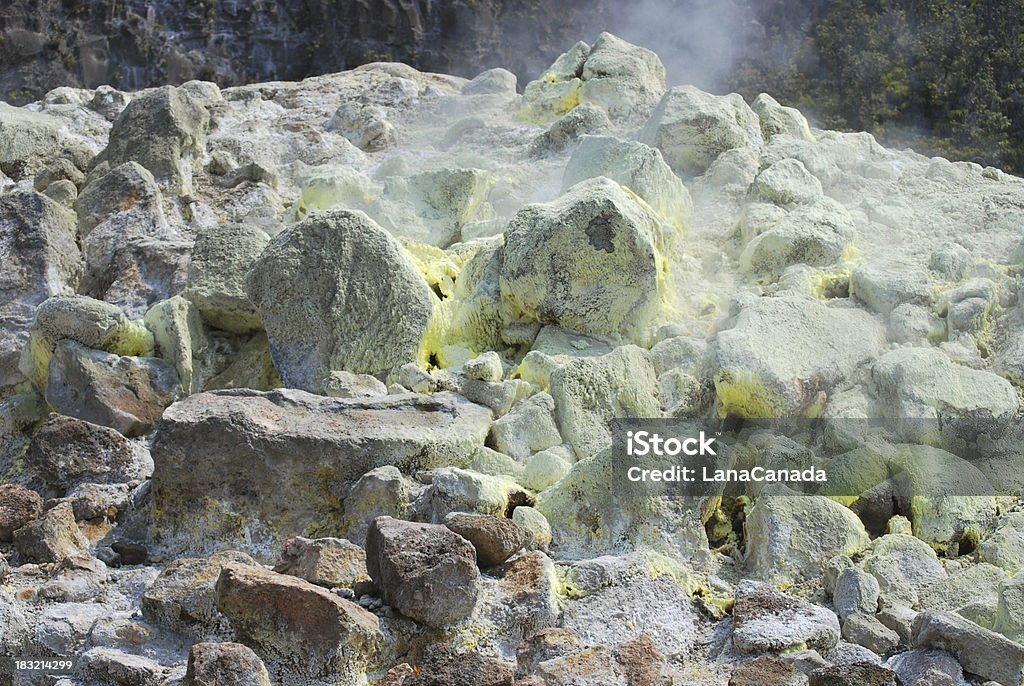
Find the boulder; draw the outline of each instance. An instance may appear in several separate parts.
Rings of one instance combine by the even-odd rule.
[[[498,658],[482,656],[478,651],[457,652],[452,646],[436,645],[428,649],[424,655],[422,668],[412,676],[402,681],[402,686],[435,686],[443,684],[445,686],[512,686],[517,683],[513,666]]]
[[[721,153],[737,148],[749,148],[756,152],[761,148],[763,141],[758,117],[738,94],[717,96],[706,93],[692,86],[681,86],[670,89],[661,99],[639,136],[640,141],[659,149],[670,166],[680,175],[695,176],[706,171]]]
[[[580,333],[619,336],[636,341],[646,340],[648,327],[661,311],[663,294],[659,287],[665,275],[662,255],[668,246],[662,222],[616,183],[602,176],[576,185],[552,203],[528,205],[514,216],[506,231],[500,283],[502,297],[526,318],[544,324],[554,324]]]
[[[609,130],[612,126],[610,119],[603,109],[590,103],[582,103],[551,124],[548,130],[535,140],[533,152],[538,155],[548,152],[560,152],[566,149],[578,141],[580,137],[586,134],[600,134]]]
[[[254,649],[273,667],[286,665],[290,671],[306,677],[328,677],[355,680],[376,664],[383,639],[377,618],[359,606],[307,581],[265,570],[259,567],[230,563],[222,569],[216,584],[217,607],[230,621],[240,642]]]
[[[851,510],[826,497],[807,495],[786,495],[787,489],[766,487],[749,513],[745,523],[748,568],[755,578],[767,580],[800,579],[818,574],[823,564],[837,555],[854,555],[870,547],[870,539],[861,522]]]
[[[155,661],[145,656],[135,655],[111,648],[101,647],[93,647],[81,654],[76,667],[79,674],[92,681],[117,686],[158,686],[168,677],[168,670]]]
[[[879,655],[888,655],[894,651],[900,643],[900,637],[898,633],[885,627],[873,614],[856,613],[849,615],[842,623],[842,635],[844,639],[852,643],[863,647]]]
[[[157,354],[174,367],[180,381],[183,394],[187,395],[199,390],[203,368],[203,359],[209,348],[209,342],[197,308],[182,296],[176,295],[153,306],[146,313],[144,320],[146,326],[152,334]]]
[[[107,173],[92,181],[80,192],[74,204],[80,231],[83,237],[115,215],[125,212],[133,211],[143,214],[162,213],[162,194],[151,172],[137,162],[129,161],[114,167]]]
[[[440,628],[457,623],[469,616],[475,606],[479,590],[479,575],[475,550],[470,542],[444,526],[408,522],[380,516],[370,526],[366,541],[367,565],[371,577],[381,590],[384,601],[408,617],[429,626]]]
[[[901,686],[901,682],[895,673],[888,669],[877,665],[866,663],[854,663],[821,668],[812,672],[809,676],[809,686]]]
[[[563,192],[584,180],[603,176],[619,183],[633,191],[672,225],[681,229],[689,225],[693,207],[689,192],[679,178],[665,162],[660,151],[639,142],[623,140],[615,137],[583,135],[564,171],[562,182]]]
[[[528,530],[508,518],[491,515],[477,515],[461,513],[451,513],[445,518],[444,525],[470,542],[476,550],[476,558],[480,567],[485,568],[500,565],[531,542],[532,536]]]
[[[777,657],[770,656],[758,658],[737,667],[730,675],[728,686],[803,686],[805,679],[792,665]]]
[[[245,645],[227,642],[228,643],[196,643],[190,648],[186,672],[182,682],[183,686],[221,686],[225,684],[233,684],[237,686],[271,686],[271,680],[264,664],[257,654]]]
[[[336,110],[328,122],[327,129],[343,136],[359,149],[369,152],[378,152],[394,146],[397,141],[396,129],[387,117],[387,112],[383,107],[373,104],[345,103]]]
[[[51,413],[47,420],[34,434],[26,456],[26,463],[49,484],[65,491],[80,483],[120,483],[148,478],[152,472],[152,462],[147,452],[138,448],[115,430],[71,417]]]
[[[170,181],[172,186],[185,190],[191,186],[191,168],[193,161],[201,157],[205,150],[206,135],[210,121],[209,113],[201,101],[186,89],[164,86],[135,96],[113,122],[107,147],[98,158],[113,167],[133,160],[152,173],[155,178]]]
[[[589,51],[580,73],[583,82],[580,93],[580,100],[598,105],[605,109],[612,118],[623,119],[634,115],[644,117],[648,115],[665,91],[665,68],[659,57],[652,51],[629,43],[607,32],[602,32]]]
[[[13,388],[26,379],[19,367],[22,352],[28,341],[36,307],[51,296],[75,292],[82,274],[81,254],[78,245],[74,214],[58,204],[39,194],[18,191],[0,195],[0,260],[5,265],[0,280],[0,398],[6,397]]]
[[[352,483],[372,469],[391,464],[406,472],[454,464],[468,465],[486,437],[490,422],[490,411],[450,394],[405,394],[363,399],[333,399],[294,390],[263,392],[240,390],[200,393],[167,408],[153,439],[152,452],[156,467],[153,475],[154,539],[176,555],[240,546],[265,561],[275,560],[284,538],[278,531],[307,536],[336,531],[346,517],[339,503]],[[249,528],[244,532],[236,529],[237,517],[244,517]]]
[[[869,390],[879,403],[882,416],[895,418],[894,425],[908,441],[950,446],[971,445],[982,435],[999,437],[1011,426],[1019,406],[1019,399],[1012,385],[1006,380],[989,372],[955,364],[940,350],[929,348],[900,348],[878,358],[870,369]],[[965,490],[962,495],[974,494]]]
[[[315,584],[328,587],[352,587],[356,582],[365,581],[368,577],[365,553],[361,547],[345,539],[333,538],[310,539],[301,537],[293,537],[284,542],[279,563],[274,568],[275,572],[298,577]]]
[[[551,450],[544,450],[536,453],[528,459],[523,475],[520,480],[523,485],[532,490],[539,492],[558,482],[562,478],[571,470],[572,464],[565,458],[569,457],[568,452],[563,449],[559,451]]]
[[[30,178],[61,152],[66,144],[65,127],[63,121],[46,114],[12,106],[0,101],[0,172],[15,179]]]
[[[758,273],[780,272],[789,266],[801,264],[818,267],[826,267],[842,260],[853,243],[856,236],[856,230],[850,215],[840,203],[829,198],[822,198],[809,204],[799,206],[775,222],[766,230],[752,238],[740,256],[741,267],[746,271]]]
[[[343,502],[345,515],[338,533],[353,541],[365,542],[369,527],[373,520],[380,516],[389,516],[399,519],[405,519],[413,504],[415,497],[423,488],[410,479],[403,476],[398,468],[388,465],[368,471],[356,481]]]
[[[103,219],[91,229],[82,228],[86,269],[79,292],[117,304],[132,318],[141,318],[152,304],[181,292],[185,287],[192,241],[167,222],[156,183],[144,170],[136,166],[121,165],[85,188],[82,198],[96,185],[101,186],[83,209],[90,213],[79,217],[80,223]]]
[[[998,525],[994,532],[983,540],[978,547],[978,555],[980,559],[1001,568],[1009,574],[1014,575],[1024,570],[1024,513],[1008,513],[999,520]]]
[[[332,371],[324,382],[324,394],[330,397],[341,398],[369,398],[387,395],[387,386],[374,376],[366,374],[356,374],[345,371]]]
[[[480,73],[462,87],[461,94],[466,96],[481,95],[496,95],[505,94],[512,95],[516,94],[517,79],[515,74],[503,68],[493,68]]]
[[[171,404],[180,390],[177,374],[171,365],[156,359],[114,355],[87,348],[72,340],[63,340],[58,345],[53,359],[50,364],[46,395],[47,403],[60,413],[114,429],[129,437],[138,436],[148,432],[160,418],[164,408]]]
[[[69,556],[86,553],[90,543],[79,529],[74,518],[73,510],[69,502],[62,501],[44,513],[40,518],[26,524],[14,532],[13,537],[15,548],[23,561],[40,563],[59,562]]]
[[[42,498],[38,493],[18,484],[10,483],[2,483],[0,487],[0,542],[8,543],[12,541],[14,532],[40,516],[42,507]]]
[[[760,93],[751,105],[751,109],[758,115],[762,136],[766,142],[776,135],[783,134],[804,139],[809,141],[813,140],[809,125],[806,119],[797,109],[780,105],[776,100],[766,93]]]
[[[961,686],[966,683],[962,668],[955,658],[949,654],[941,651],[929,650],[911,650],[895,656],[888,661],[887,667],[895,672],[905,686]]]
[[[256,261],[247,278],[247,292],[256,305],[269,337],[274,362],[286,386],[320,392],[324,378],[335,368],[360,373],[381,373],[417,359],[437,299],[398,242],[360,212],[333,211],[316,214],[279,234]]]
[[[879,603],[880,587],[878,581],[870,574],[856,567],[851,567],[840,572],[835,581],[834,589],[832,594],[834,607],[838,616],[844,621],[852,614],[860,613],[873,615],[879,611]]]
[[[636,346],[623,346],[606,355],[598,357],[579,357],[554,372],[551,378],[551,388],[562,436],[572,447],[578,459],[586,458],[611,445],[612,440],[609,422],[617,418],[656,418],[662,416],[657,381],[648,352]]]
[[[248,555],[235,551],[221,551],[207,558],[182,558],[170,562],[144,592],[141,601],[141,611],[146,618],[161,627],[199,640],[211,636],[224,635],[231,629],[217,606],[216,583],[223,568],[230,564],[255,565],[255,561]]]
[[[495,421],[490,430],[497,450],[517,460],[522,460],[537,452],[560,444],[562,439],[554,418],[555,404],[553,399],[549,394],[541,392],[534,395],[516,404],[509,413]]]
[[[757,201],[788,207],[813,203],[823,197],[823,191],[820,181],[807,170],[798,159],[786,158],[770,165],[758,174],[750,190],[750,196]]]
[[[271,240],[261,228],[246,224],[218,224],[197,236],[189,266],[187,287],[184,296],[196,306],[204,321],[211,327],[235,333],[248,333],[262,329],[258,311],[246,292],[245,285],[246,274]]]
[[[721,416],[761,418],[809,415],[820,411],[829,392],[851,376],[858,367],[877,357],[885,340],[884,328],[869,315],[859,310],[831,308],[818,301],[792,296],[737,298],[730,310],[729,317],[715,336],[710,354],[715,362],[714,381]]]
[[[882,596],[892,602],[898,602],[909,606],[918,605],[919,593],[929,586],[946,578],[947,574],[934,552],[927,544],[912,536],[900,534],[889,534],[876,539],[872,547],[872,554],[864,561],[864,568],[878,580]]]
[[[1021,686],[1024,682],[1024,646],[980,626],[955,614],[929,610],[919,614],[913,624],[912,647],[945,651],[957,658],[965,671],[987,680],[998,682],[1004,686]]]
[[[86,347],[119,355],[144,356],[152,353],[154,346],[153,334],[141,322],[131,321],[118,306],[86,296],[53,296],[39,305],[35,314],[29,343],[22,357],[21,368],[40,389],[45,389],[49,363],[59,342],[65,339],[76,341]]]
[[[825,608],[775,590],[767,584],[746,580],[737,585],[733,612],[734,626],[732,639],[734,648],[741,654],[779,653],[805,647],[822,651],[830,649],[838,643],[840,632],[840,626],[835,614]]]
[[[930,305],[932,296],[929,273],[919,267],[892,258],[876,260],[853,270],[850,279],[850,294],[877,313],[887,315],[899,306],[907,304],[925,307]]]

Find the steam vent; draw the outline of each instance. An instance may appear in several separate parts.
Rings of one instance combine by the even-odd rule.
[[[1023,686],[1024,681],[1024,445],[1020,399],[1024,381],[1024,181],[994,168],[884,148],[869,134],[821,130],[770,96],[713,95],[688,85],[670,87],[659,55],[606,33],[572,46],[528,84],[501,68],[468,79],[375,62],[342,73],[225,88],[201,80],[131,92],[60,87],[24,107],[0,106],[0,685],[233,686]]]

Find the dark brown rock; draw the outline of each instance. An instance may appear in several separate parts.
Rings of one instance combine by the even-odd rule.
[[[620,645],[614,652],[615,657],[625,675],[628,686],[657,686],[661,681],[663,671],[666,665],[666,656],[658,650],[652,638],[646,634],[642,634],[636,638]],[[762,686],[770,686],[768,683]]]
[[[79,529],[74,518],[72,505],[65,501],[57,504],[36,520],[29,523],[14,532],[14,544],[23,562],[59,562],[67,557],[86,552],[88,548],[88,541]]]
[[[9,483],[0,485],[0,542],[12,542],[14,531],[36,519],[41,514],[42,498],[38,493],[17,484]]]
[[[256,650],[271,664],[279,663],[304,676],[319,677],[338,672],[351,678],[374,662],[383,639],[377,618],[357,605],[304,580],[251,566],[230,564],[222,570],[216,586],[219,610],[228,617],[240,641]]]
[[[195,643],[190,650],[186,673],[183,682],[183,686],[271,686],[270,677],[261,659],[247,646],[237,643]]]
[[[809,675],[809,686],[901,686],[897,675],[892,671],[877,665],[866,663],[857,663],[848,665],[836,665],[816,670]]]
[[[500,659],[484,657],[475,652],[459,653],[446,646],[438,646],[426,652],[420,674],[404,681],[402,686],[511,686],[515,683],[513,667]]]
[[[477,568],[475,551],[470,543],[444,526],[409,522],[386,517],[378,517],[370,526],[366,541],[367,564],[369,574],[382,591],[384,601],[405,615],[421,623],[440,628],[457,622],[469,616],[477,600],[479,572]]]
[[[170,562],[144,593],[141,602],[141,608],[144,616],[157,625],[194,638],[203,639],[209,634],[228,629],[226,618],[218,611],[216,583],[224,566],[232,563],[250,565],[257,564],[249,555],[234,551],[224,551],[203,559],[195,558],[180,559]]]
[[[730,676],[728,686],[798,686],[804,682],[801,674],[789,664],[776,657],[762,657],[747,663],[734,670]]]
[[[514,554],[529,544],[533,536],[528,530],[509,519],[492,515],[479,515],[459,513],[451,513],[445,520],[445,526],[472,543],[476,550],[478,565],[483,568],[491,567],[501,564]]]
[[[26,456],[26,463],[50,485],[66,489],[80,483],[121,483],[149,476],[147,467],[142,463],[135,448],[123,435],[112,429],[75,418],[52,413],[47,420],[35,433]]]

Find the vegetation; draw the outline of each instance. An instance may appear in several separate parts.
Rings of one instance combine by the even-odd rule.
[[[924,153],[975,161],[1019,172],[1024,171],[1024,0],[796,0],[766,4],[757,2],[756,15],[763,30],[734,73],[734,88],[750,98],[763,91],[805,111],[824,128],[872,131],[885,145],[909,145]]]

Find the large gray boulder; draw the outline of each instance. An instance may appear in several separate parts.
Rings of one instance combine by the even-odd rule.
[[[997,682],[1006,686],[1021,686],[1024,682],[1024,646],[976,624],[955,614],[928,610],[918,615],[913,626],[912,645],[917,648],[935,649],[949,652],[959,660],[965,671],[978,676],[984,680]]]
[[[175,295],[184,289],[192,242],[169,223],[164,213],[161,193],[152,175],[144,168],[132,161],[116,167],[87,186],[76,204],[86,264],[86,270],[79,292],[119,305],[132,317],[141,318],[152,304]]]
[[[269,245],[247,276],[247,292],[257,307],[269,337],[274,362],[286,386],[319,392],[331,370],[345,370],[358,373],[380,373],[417,359],[437,298],[398,242],[362,213],[340,210],[315,214],[278,235]]]
[[[214,226],[197,237],[189,266],[187,288],[184,296],[197,306],[204,321],[211,327],[235,333],[248,333],[262,329],[258,311],[245,290],[246,274],[269,243],[270,238],[260,227],[244,224],[227,224]]]
[[[693,208],[689,192],[665,161],[660,151],[642,143],[624,140],[609,136],[588,136],[582,136],[563,174],[562,187],[563,192],[583,180],[603,176],[611,179],[627,187],[638,195],[670,223],[679,228],[688,225]]]
[[[165,408],[173,402],[180,389],[177,373],[170,364],[157,359],[115,355],[91,349],[71,340],[63,340],[58,345],[50,365],[46,393],[47,403],[61,413],[114,429],[129,437],[145,434],[156,424]]]
[[[113,122],[108,145],[99,159],[112,167],[130,161],[135,161],[147,169],[158,179],[171,181],[173,186],[186,186],[191,182],[191,162],[203,154],[210,120],[209,113],[201,101],[185,89],[167,86],[137,95]]]
[[[659,149],[670,166],[679,174],[694,176],[702,174],[721,153],[735,148],[750,148],[756,152],[761,148],[763,141],[758,117],[738,94],[717,96],[706,93],[692,86],[679,86],[671,89],[663,96],[640,134],[640,141]]]
[[[16,179],[30,178],[60,153],[66,143],[63,122],[59,119],[45,114],[11,106],[0,101],[0,172]]]
[[[371,524],[366,540],[367,566],[371,577],[381,590],[384,601],[405,615],[428,626],[441,628],[458,622],[471,615],[479,592],[479,574],[475,549],[469,541],[442,525],[413,523],[380,516]]]
[[[662,416],[656,376],[648,352],[636,346],[623,346],[604,356],[576,358],[555,371],[551,378],[551,392],[562,437],[570,444],[578,459],[589,457],[611,445],[612,437],[609,423],[615,418],[654,418]]]
[[[668,239],[661,221],[610,179],[600,177],[581,182],[552,203],[527,205],[511,221],[506,232],[500,284],[502,297],[526,318],[545,324],[553,324],[585,334],[617,335],[638,343],[645,340],[650,323],[660,314],[663,294],[658,290],[665,274],[662,257]]]
[[[894,423],[907,440],[933,443],[940,439],[943,445],[971,444],[981,434],[999,437],[1011,426],[1019,406],[1019,397],[1010,382],[989,372],[955,364],[940,350],[929,348],[902,348],[885,354],[874,363],[871,369],[869,389],[879,403],[884,416],[896,418]]]
[[[606,32],[602,32],[586,57],[579,75],[583,81],[580,91],[580,100],[598,105],[605,109],[610,117],[620,119],[632,115],[647,116],[665,91],[666,83],[665,67],[658,56],[652,51],[632,44]]]
[[[746,520],[747,560],[748,568],[755,578],[774,581],[788,581],[811,577],[819,573],[823,564],[836,555],[855,555],[870,547],[870,539],[861,522],[851,510],[828,498],[808,495],[787,495],[785,489],[775,491],[765,487]]]
[[[733,613],[734,624],[733,637],[733,647],[742,654],[778,653],[807,648],[816,649],[823,652],[837,645],[840,634],[840,626],[836,615],[829,610],[796,597],[781,593],[768,584],[746,580],[737,585]]]
[[[153,479],[154,520],[152,533],[157,546],[171,554],[211,552],[224,547],[237,547],[267,562],[275,561],[285,538],[296,535],[315,537],[339,530],[346,516],[339,503],[350,485],[371,469],[391,464],[405,472],[451,465],[467,466],[488,435],[490,411],[451,394],[404,394],[370,398],[339,399],[317,396],[296,390],[258,391],[239,390],[199,393],[167,408],[154,436],[152,450],[155,467]],[[236,527],[240,517],[246,522],[245,530]]]
[[[729,317],[715,337],[711,353],[715,362],[714,380],[721,415],[761,418],[805,415],[821,409],[829,392],[851,376],[857,368],[875,358],[886,340],[883,326],[864,311],[851,309],[830,308],[819,301],[791,296],[773,297],[742,297],[733,304]]]
[[[4,397],[11,388],[26,378],[19,369],[21,353],[27,342],[36,307],[49,297],[74,292],[83,273],[74,214],[39,193],[15,192],[0,196],[0,261],[3,265],[0,275],[0,398]]]

